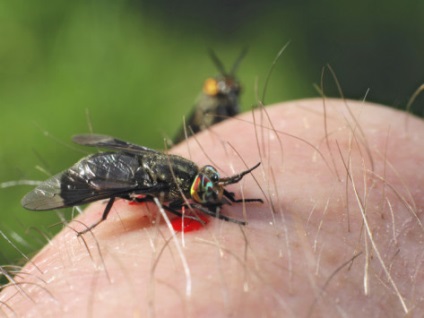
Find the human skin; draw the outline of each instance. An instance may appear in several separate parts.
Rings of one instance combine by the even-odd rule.
[[[104,202],[95,202],[57,235],[15,278],[16,284],[5,288],[0,295],[4,315],[56,317],[112,316],[133,317],[339,317],[383,317],[420,316],[424,308],[424,243],[423,191],[424,125],[422,120],[383,106],[362,102],[338,100],[309,99],[283,103],[256,110],[254,118],[251,112],[224,122],[173,148],[170,152],[189,158],[201,166],[213,162],[223,176],[229,176],[261,162],[261,166],[237,184],[228,187],[237,197],[262,198],[266,202],[226,205],[221,213],[248,221],[246,227],[212,218],[205,227],[195,232],[177,233],[175,239],[154,204],[130,205],[124,199],[116,202],[107,220],[79,238],[75,232],[97,221],[103,212]]]

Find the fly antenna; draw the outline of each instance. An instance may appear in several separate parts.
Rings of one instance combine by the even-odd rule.
[[[234,175],[230,177],[225,178],[221,178],[219,179],[219,183],[222,187],[223,186],[236,183],[240,181],[245,175],[251,172],[257,168],[262,163],[260,162],[253,166],[253,167],[238,174]]]
[[[227,76],[227,71],[226,73],[225,68],[223,64],[216,54],[213,50],[214,49],[209,48],[208,51],[210,57],[218,70],[223,76]]]
[[[241,62],[244,58],[246,55],[248,51],[248,46],[245,46],[242,50],[239,56],[238,57],[235,61],[231,69],[231,73],[230,71],[229,75],[234,76]]]

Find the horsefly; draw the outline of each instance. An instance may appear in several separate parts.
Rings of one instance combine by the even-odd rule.
[[[211,164],[200,168],[193,162],[180,156],[167,154],[108,136],[89,134],[74,136],[73,141],[80,145],[105,148],[113,151],[96,153],[83,158],[67,170],[55,175],[38,185],[35,189],[24,196],[22,203],[24,208],[37,211],[76,206],[104,199],[109,199],[100,219],[78,234],[83,234],[93,229],[106,219],[116,199],[123,199],[138,202],[150,202],[157,198],[161,200],[164,209],[178,216],[183,216],[182,210],[188,207],[198,210],[212,217],[242,225],[246,225],[245,221],[237,220],[221,214],[222,205],[243,202],[263,202],[263,199],[236,199],[234,193],[227,191],[224,186],[236,183],[259,166],[260,162],[251,168],[227,178],[221,178],[218,172]],[[184,215],[188,219],[200,220],[197,216]]]

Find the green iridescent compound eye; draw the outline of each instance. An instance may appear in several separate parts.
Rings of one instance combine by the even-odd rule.
[[[205,174],[210,178],[213,183],[214,181],[214,183],[219,181],[219,174],[216,169],[212,166],[210,165],[205,165],[201,170],[201,172]]]
[[[215,168],[209,165],[202,168],[199,173],[196,177],[192,185],[190,190],[191,198],[197,202],[203,204],[211,204],[221,202],[223,192],[223,188],[216,183],[219,181],[219,175]]]

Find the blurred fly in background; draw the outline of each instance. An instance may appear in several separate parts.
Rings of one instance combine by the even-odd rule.
[[[241,91],[241,86],[238,80],[235,76],[237,70],[240,63],[247,53],[247,48],[244,48],[228,73],[224,66],[213,50],[209,50],[210,57],[220,73],[218,76],[206,79],[203,86],[203,90],[196,103],[191,113],[185,121],[184,125],[180,128],[173,141],[175,144],[180,142],[190,135],[206,129],[211,126],[228,118],[237,115],[240,111],[239,102],[239,98]]]

